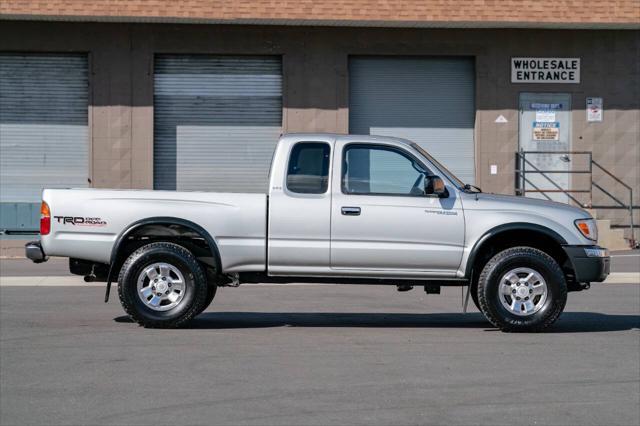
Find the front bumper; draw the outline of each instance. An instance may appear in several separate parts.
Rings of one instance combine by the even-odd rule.
[[[41,263],[47,261],[48,259],[43,250],[40,241],[33,241],[25,244],[25,253],[26,257],[30,259],[35,263]]]
[[[597,282],[603,282],[610,273],[610,258],[608,249],[597,246],[563,246],[564,249],[573,267],[575,274],[576,282],[582,283]]]

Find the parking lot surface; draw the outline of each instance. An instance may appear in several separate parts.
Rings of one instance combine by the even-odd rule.
[[[325,425],[330,424],[443,424],[472,425],[525,424],[636,425],[640,424],[640,284],[594,284],[589,291],[570,294],[566,311],[550,331],[538,334],[505,334],[494,329],[472,306],[468,314],[462,314],[460,288],[443,289],[443,295],[426,295],[419,287],[408,293],[397,293],[394,287],[345,285],[253,285],[220,289],[213,305],[186,330],[146,330],[127,320],[115,296],[107,305],[102,302],[104,291],[101,286],[0,286],[0,424],[170,425],[179,424]]]

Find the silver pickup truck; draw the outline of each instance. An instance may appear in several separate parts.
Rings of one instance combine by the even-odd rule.
[[[237,286],[243,283],[297,282],[350,283],[396,285],[401,292],[421,285],[428,294],[439,294],[441,286],[467,286],[465,306],[470,297],[491,323],[505,331],[539,331],[551,325],[564,310],[567,293],[588,288],[590,282],[604,281],[609,272],[609,250],[597,246],[597,225],[586,211],[568,205],[527,198],[480,193],[480,189],[463,183],[419,146],[407,140],[385,137],[324,134],[293,134],[281,136],[273,158],[268,194],[255,194],[85,189],[45,189],[43,195],[41,218],[41,240],[26,245],[26,256],[39,263],[51,256],[69,257],[71,273],[83,275],[87,281],[107,281],[106,301],[112,281],[117,282],[120,300],[128,315],[145,327],[179,327],[201,313],[213,300],[218,286]]]

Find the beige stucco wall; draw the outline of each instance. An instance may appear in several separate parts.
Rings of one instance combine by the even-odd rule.
[[[456,30],[251,26],[21,22],[4,21],[0,27],[0,51],[43,52],[87,52],[90,59],[90,89],[91,179],[94,187],[151,188],[153,180],[153,60],[156,53],[263,54],[282,55],[284,76],[283,125],[284,131],[317,131],[348,132],[348,55],[462,55],[475,57],[476,71],[476,124],[475,129],[477,181],[484,191],[514,193],[514,154],[518,147],[518,99],[521,92],[570,92],[572,99],[572,141],[574,150],[593,151],[594,158],[634,188],[636,205],[640,199],[640,32],[631,30]],[[511,84],[510,79],[510,60],[512,56],[581,57],[581,84]],[[585,99],[590,96],[604,98],[604,122],[586,123]],[[493,122],[500,113],[509,120],[505,125]],[[490,164],[498,165],[498,175],[489,174]],[[594,202],[610,202],[595,193]],[[614,188],[616,195],[623,196],[620,188]],[[608,212],[612,217],[622,213]]]

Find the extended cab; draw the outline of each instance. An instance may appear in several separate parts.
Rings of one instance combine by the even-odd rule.
[[[590,282],[604,281],[609,272],[609,251],[596,245],[597,231],[595,222],[585,210],[567,205],[534,199],[481,193],[477,188],[463,183],[414,142],[387,137],[323,134],[290,134],[281,137],[273,157],[268,194],[253,194],[91,189],[46,189],[43,193],[40,241],[27,244],[26,255],[37,263],[51,256],[69,257],[71,272],[85,276],[85,280],[107,281],[107,297],[111,283],[118,282],[118,293],[124,309],[136,322],[149,327],[175,327],[183,325],[210,305],[218,287],[261,282],[313,282],[391,284],[404,291],[422,285],[427,293],[439,293],[442,286],[468,286],[467,292],[489,321],[503,330],[540,330],[552,324],[564,309],[568,292],[588,288]]]

